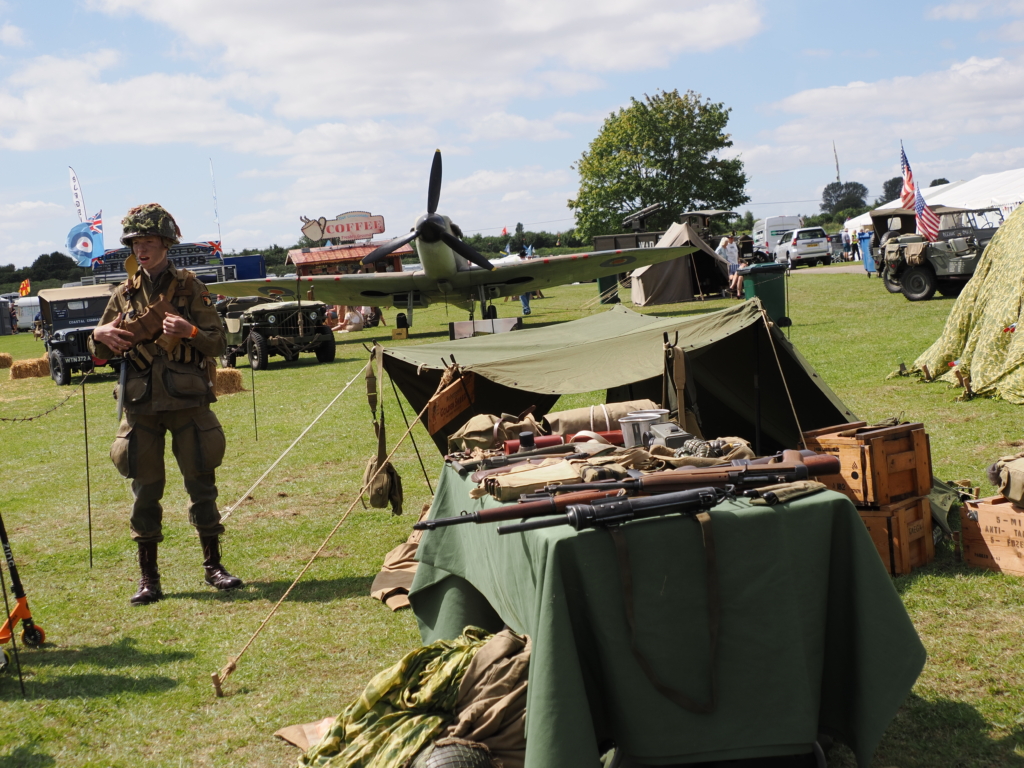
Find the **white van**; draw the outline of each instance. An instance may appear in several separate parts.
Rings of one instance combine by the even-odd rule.
[[[23,331],[28,331],[33,329],[35,316],[40,312],[40,302],[38,297],[20,297],[14,301],[17,317],[18,330]]]
[[[762,250],[769,254],[773,254],[776,246],[784,233],[803,227],[803,218],[799,216],[781,215],[764,218],[756,222],[753,231],[753,246],[755,250]]]

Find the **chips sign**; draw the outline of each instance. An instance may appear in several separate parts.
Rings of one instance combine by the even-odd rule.
[[[365,211],[351,211],[340,215],[330,221],[323,217],[313,220],[303,217],[299,217],[303,224],[301,232],[310,240],[319,241],[326,239],[332,239],[340,241],[348,241],[369,239],[376,235],[382,235],[385,231],[385,224],[383,216],[373,215]]]
[[[427,416],[427,425],[428,433],[434,434],[460,414],[471,406],[474,400],[475,390],[475,374],[471,372],[465,372],[443,390],[432,397],[428,403]]]

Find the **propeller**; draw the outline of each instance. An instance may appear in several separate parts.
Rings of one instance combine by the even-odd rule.
[[[367,265],[377,262],[398,248],[420,237],[427,243],[442,242],[454,251],[475,265],[488,270],[497,269],[492,263],[470,246],[450,233],[445,219],[436,212],[439,201],[442,176],[442,162],[439,148],[433,157],[428,184],[427,213],[418,220],[412,232],[382,245],[363,258],[360,263]]]

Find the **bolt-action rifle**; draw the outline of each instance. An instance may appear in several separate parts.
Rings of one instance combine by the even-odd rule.
[[[822,454],[806,456],[803,462],[732,466],[726,465],[702,468],[691,467],[649,474],[636,479],[547,486],[541,491],[522,495],[519,502],[450,517],[418,522],[413,527],[418,530],[433,530],[437,528],[468,523],[487,523],[563,514],[571,504],[585,504],[616,496],[659,495],[710,486],[721,490],[730,488],[743,492],[775,484],[794,482],[818,476],[838,473],[841,469],[838,457]]]
[[[592,504],[572,504],[567,507],[565,514],[526,521],[497,527],[500,535],[563,525],[569,525],[578,531],[590,528],[615,526],[633,520],[678,513],[692,515],[707,511],[733,495],[730,491],[717,488],[704,487],[647,497],[633,498],[625,496],[605,498]]]

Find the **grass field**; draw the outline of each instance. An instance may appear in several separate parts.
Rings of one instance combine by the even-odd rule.
[[[23,701],[13,670],[0,677],[0,768],[55,766],[288,766],[296,751],[271,737],[274,729],[340,712],[374,673],[420,643],[411,612],[393,613],[367,595],[384,554],[408,535],[412,515],[431,499],[410,444],[403,445],[396,458],[407,492],[405,517],[359,506],[229,678],[224,699],[215,699],[209,676],[238,651],[350,504],[375,445],[362,384],[358,380],[228,521],[224,563],[247,583],[239,592],[218,595],[202,582],[201,553],[185,515],[186,499],[175,471],[169,471],[161,565],[166,600],[143,609],[128,606],[138,574],[127,526],[131,490],[105,456],[116,428],[111,375],[94,376],[85,384],[88,412],[94,566],[89,568],[81,387],[59,389],[48,379],[8,381],[0,370],[0,418],[32,416],[76,393],[64,406],[33,422],[0,422],[3,445],[0,506],[36,619],[48,633],[45,647],[21,653],[28,699]],[[1024,581],[965,568],[943,544],[935,563],[895,582],[929,652],[929,662],[875,757],[875,766],[1024,766]],[[984,466],[1024,440],[1019,409],[1000,401],[955,402],[956,390],[907,378],[885,380],[901,359],[908,364],[938,336],[952,301],[910,303],[862,275],[801,273],[791,279],[792,340],[852,411],[870,422],[898,414],[927,424],[938,477],[984,482]],[[341,336],[336,362],[319,366],[311,355],[292,365],[275,360],[256,376],[259,440],[255,439],[251,391],[226,397],[214,406],[228,434],[228,456],[218,475],[222,508],[230,507],[359,370],[367,357],[361,343],[390,336],[387,328]],[[534,303],[528,326],[574,319],[602,309],[587,306],[597,289],[591,284],[553,289]],[[411,344],[447,339],[447,322],[464,314],[441,306],[418,312]],[[0,338],[0,350],[20,359],[42,355],[42,344],[24,335]],[[728,300],[653,308],[656,315],[683,315],[723,308]],[[405,428],[388,384],[385,401],[392,445]],[[441,462],[422,428],[413,431],[434,477]],[[599,401],[595,393],[563,399],[568,407]],[[837,749],[832,765],[853,766],[850,754]],[[518,314],[518,301],[498,304],[500,315]],[[241,364],[246,388],[251,371]]]

